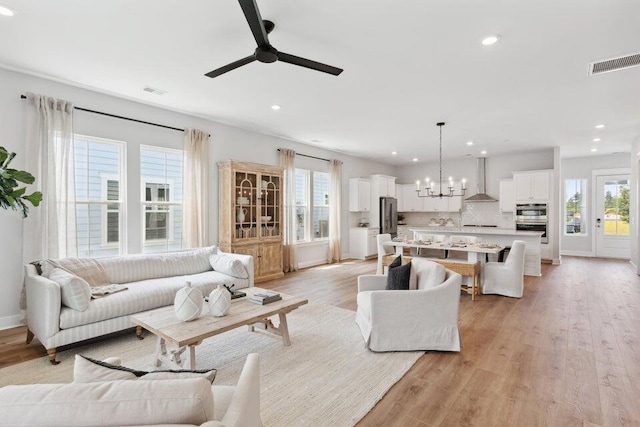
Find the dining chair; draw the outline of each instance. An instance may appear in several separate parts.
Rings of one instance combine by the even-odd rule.
[[[427,257],[431,258],[444,259],[445,257],[445,249],[416,248],[411,248],[411,255],[414,256]],[[445,235],[435,234],[426,233],[414,232],[414,241],[433,242],[443,243],[447,240]]]
[[[498,262],[489,262],[485,264],[482,276],[482,294],[497,294],[510,297],[521,298],[523,294],[524,282],[524,265],[525,243],[524,241],[517,240],[512,243],[511,249],[504,263]]]
[[[476,243],[478,240],[477,236],[470,236],[458,235],[452,234],[449,239],[449,242],[453,245],[461,243],[467,244]],[[461,251],[456,251],[450,248],[447,255],[447,259],[455,259],[468,260],[468,253]]]
[[[383,266],[382,264],[384,255],[391,254],[395,252],[395,251],[393,246],[385,246],[384,243],[392,241],[391,235],[387,233],[383,234],[377,234],[377,244],[378,258],[376,274],[383,274]]]

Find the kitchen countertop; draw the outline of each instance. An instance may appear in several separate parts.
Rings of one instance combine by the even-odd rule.
[[[413,231],[430,231],[454,234],[478,234],[501,235],[526,236],[541,236],[544,232],[532,231],[517,231],[512,228],[480,227],[451,227],[441,226],[437,227],[421,226],[413,226],[407,225],[406,227]]]

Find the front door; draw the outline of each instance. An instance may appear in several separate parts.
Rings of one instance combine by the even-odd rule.
[[[596,257],[621,258],[630,259],[629,195],[630,175],[624,174],[622,175],[596,175],[596,196],[595,235],[596,249]]]

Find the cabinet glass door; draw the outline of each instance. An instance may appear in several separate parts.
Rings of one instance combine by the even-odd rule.
[[[236,171],[234,175],[234,192],[235,196],[234,205],[234,220],[235,225],[234,235],[235,239],[248,239],[258,237],[257,232],[257,221],[259,218],[259,204],[257,188],[258,182],[258,175],[254,173]]]
[[[259,220],[261,237],[279,237],[281,234],[281,196],[281,177],[279,176],[262,174],[260,177],[260,211]]]

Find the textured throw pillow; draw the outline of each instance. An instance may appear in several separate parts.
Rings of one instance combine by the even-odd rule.
[[[216,369],[208,370],[174,370],[152,371],[151,372],[136,370],[94,359],[80,355],[75,355],[74,376],[73,382],[78,383],[84,383],[99,382],[119,380],[160,380],[171,379],[202,378],[207,379],[211,384],[215,378],[217,371]]]
[[[229,256],[225,254],[214,254],[209,257],[209,261],[211,266],[214,270],[231,276],[236,278],[247,279],[249,276],[244,266],[241,261],[235,258]]]
[[[65,270],[85,280],[91,286],[102,286],[111,284],[103,267],[98,260],[90,258],[65,258],[61,259],[48,261],[54,266]]]
[[[410,262],[402,266],[400,255],[388,266],[387,283],[385,289],[388,290],[410,290],[411,264]]]
[[[62,269],[55,267],[49,270],[43,270],[45,276],[59,284],[61,291],[61,301],[63,305],[76,310],[83,311],[88,308],[91,298],[91,289],[89,285],[85,280]]]

